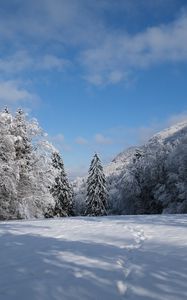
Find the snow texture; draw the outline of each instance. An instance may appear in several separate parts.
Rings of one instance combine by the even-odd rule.
[[[47,220],[0,222],[0,300],[7,300],[40,300],[82,300],[86,299],[99,300],[107,299],[112,300],[122,299],[139,300],[187,300],[187,260],[186,256],[187,248],[187,215],[171,215],[153,216],[131,216],[89,217],[63,218]]]

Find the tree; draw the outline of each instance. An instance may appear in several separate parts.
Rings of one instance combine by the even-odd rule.
[[[2,112],[0,112],[0,219],[11,219],[40,217],[49,216],[54,209],[54,199],[50,192],[50,188],[54,179],[54,173],[51,167],[51,154],[54,150],[54,148],[45,138],[46,135],[40,127],[36,119],[28,120],[26,114],[20,109],[18,109],[14,117],[9,112],[7,108]]]
[[[15,157],[14,138],[11,134],[12,116],[6,107],[5,110],[0,113],[0,220],[5,219],[11,219],[17,217],[17,211],[16,213],[17,205],[16,201],[17,197],[17,193],[16,188],[18,177],[17,167],[15,163]]]
[[[95,154],[91,162],[90,168],[89,169],[89,173],[87,181],[87,189],[86,208],[85,215],[97,216],[102,215],[107,215],[108,202],[107,201],[108,196],[106,188],[106,181],[101,162],[97,154]]]
[[[23,110],[18,109],[14,118],[13,119],[11,129],[11,134],[14,136],[15,160],[18,170],[19,177],[16,188],[18,205],[17,206],[18,213],[18,217],[23,218],[41,217],[45,215],[46,211],[53,201],[52,195],[51,195],[48,187],[51,177],[48,171],[49,167],[49,161],[48,156],[44,148],[45,143],[42,140],[42,131],[38,124],[37,120],[27,120],[27,117]]]
[[[60,217],[69,216],[73,215],[73,192],[72,188],[69,183],[64,167],[64,164],[62,159],[58,152],[54,152],[52,155],[52,165],[55,171],[55,181],[51,188],[51,193],[54,198],[55,201],[54,214]]]

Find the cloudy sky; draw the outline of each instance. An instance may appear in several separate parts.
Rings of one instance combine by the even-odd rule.
[[[2,108],[6,104],[13,110],[18,106],[30,111],[31,116],[37,117],[41,125],[49,134],[50,138],[63,154],[65,164],[72,175],[84,173],[88,167],[91,156],[97,150],[106,164],[113,156],[127,147],[145,141],[150,135],[174,122],[186,119],[187,113],[187,0],[181,0],[79,0],[0,0],[0,104]]]

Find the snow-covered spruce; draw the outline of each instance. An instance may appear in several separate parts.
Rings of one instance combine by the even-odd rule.
[[[107,207],[108,209],[107,196],[108,196],[106,188],[106,181],[101,162],[97,154],[95,154],[91,162],[91,164],[89,170],[89,175],[87,181],[87,189],[86,208],[85,215],[96,216],[103,215],[107,215]]]
[[[60,217],[73,215],[73,191],[71,185],[70,185],[64,168],[64,164],[62,159],[58,152],[54,152],[52,155],[52,165],[55,170],[56,175],[55,177],[55,181],[51,188],[51,193],[55,200],[54,216],[55,215],[60,216]]]

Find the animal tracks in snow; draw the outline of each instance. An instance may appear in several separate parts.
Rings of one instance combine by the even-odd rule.
[[[129,245],[133,247],[130,249],[136,249],[142,247],[143,243],[146,239],[143,229],[141,229],[137,226],[135,227],[131,227],[129,226],[127,227],[133,235],[135,240],[135,244],[133,245]]]
[[[132,234],[134,238],[134,243],[133,243],[129,245],[125,245],[120,247],[121,249],[128,250],[129,254],[124,257],[126,258],[122,259],[118,259],[116,262],[120,269],[121,268],[122,269],[124,276],[124,280],[117,281],[117,283],[116,283],[118,291],[120,295],[124,295],[126,294],[128,289],[127,280],[128,276],[132,273],[132,270],[133,268],[131,263],[133,259],[132,255],[133,251],[133,250],[137,250],[141,248],[143,244],[146,239],[146,237],[143,229],[142,229],[138,226],[126,226],[125,224],[124,228],[132,233]]]
[[[0,222],[0,299],[6,300],[19,299],[36,300],[40,299],[51,300],[73,300],[77,299],[98,300],[119,300],[126,299],[130,300],[145,299],[159,300],[157,299],[183,300],[187,299],[186,283],[187,279],[186,271],[187,265],[186,261],[187,229],[187,215],[158,215],[153,216],[114,216],[93,218],[89,217],[63,218],[49,220]]]

